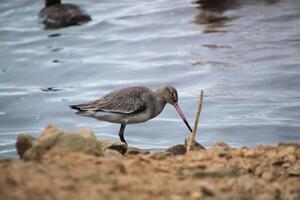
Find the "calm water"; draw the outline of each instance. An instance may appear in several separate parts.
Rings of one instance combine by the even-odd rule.
[[[207,147],[215,140],[223,140],[233,146],[254,146],[258,144],[275,144],[279,142],[300,142],[300,0],[201,0],[197,3],[186,0],[158,0],[150,1],[130,0],[116,1],[106,0],[70,1],[82,6],[92,15],[93,21],[85,25],[55,30],[46,30],[38,23],[37,14],[42,6],[42,1],[30,0],[0,0],[0,156],[17,157],[14,145],[15,139],[20,132],[27,132],[37,135],[49,122],[74,131],[82,127],[89,127],[100,137],[118,139],[119,125],[102,122],[74,115],[67,105],[95,99],[114,89],[134,85],[143,85],[154,88],[162,84],[172,84],[178,89],[180,98],[179,102],[191,124],[194,119],[199,90],[205,90],[204,105],[197,139]],[[155,119],[143,124],[129,125],[126,129],[126,137],[129,144],[145,148],[164,148],[177,143],[182,143],[187,130],[173,107],[167,106],[163,113]],[[51,86],[54,91],[43,91]]]

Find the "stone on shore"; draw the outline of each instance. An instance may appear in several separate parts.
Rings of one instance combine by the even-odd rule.
[[[205,147],[196,141],[193,141],[190,148],[190,151],[194,151],[205,150]],[[185,140],[185,144],[186,148],[188,147],[188,143],[190,138],[188,136]]]
[[[174,146],[173,146],[167,149],[166,152],[171,154],[172,155],[183,155],[187,153],[187,149],[185,145],[181,144],[179,144]]]
[[[17,152],[21,159],[22,158],[23,158],[24,153],[29,149],[33,147],[37,142],[37,139],[31,136],[32,135],[24,134],[20,134],[17,139],[16,146]]]
[[[127,149],[127,144],[118,141],[106,140],[98,140],[92,131],[88,129],[82,129],[75,133],[56,127],[50,124],[42,133],[37,139],[27,134],[22,134],[18,136],[16,144],[17,151],[20,157],[25,160],[39,160],[46,154],[53,152],[63,151],[64,152],[81,152],[93,155],[99,156],[103,156],[106,149],[116,151],[122,154],[126,153]]]

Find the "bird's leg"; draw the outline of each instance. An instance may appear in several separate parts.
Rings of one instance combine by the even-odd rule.
[[[127,122],[123,122],[121,125],[119,133],[120,140],[126,144],[127,146],[127,143],[124,138],[124,132]]]

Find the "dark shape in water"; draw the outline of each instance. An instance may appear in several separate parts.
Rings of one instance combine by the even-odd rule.
[[[65,63],[59,60],[54,60],[51,62],[56,63]]]
[[[2,72],[6,72],[7,68],[5,66],[2,70]]]
[[[56,33],[48,35],[48,37],[58,37],[62,35],[59,33]]]
[[[75,25],[79,25],[91,21],[91,16],[89,15],[82,9],[76,5],[72,4],[61,4],[61,0],[45,0],[45,7],[39,12],[39,16],[40,20],[46,27],[47,28],[60,28]]]
[[[52,52],[57,52],[62,50],[64,48],[55,48],[50,51]]]
[[[227,32],[223,30],[220,30],[220,28],[225,27],[227,23],[235,19],[237,17],[229,17],[224,15],[224,13],[228,10],[235,9],[239,7],[241,5],[236,1],[238,0],[199,0],[194,3],[199,4],[198,8],[202,11],[195,17],[195,23],[203,25],[205,25],[204,29],[204,33],[219,32]]]
[[[46,88],[41,88],[42,91],[47,92],[51,92],[62,91],[62,90],[57,88],[51,87],[44,87]]]
[[[238,0],[197,0],[196,3],[199,4],[199,5],[202,10],[214,12],[222,13],[228,10],[233,9],[234,9],[240,6],[240,4],[236,1]]]
[[[197,24],[204,25],[204,29],[203,32],[206,33],[227,32],[228,31],[221,28],[227,27],[230,22],[240,17],[238,16],[228,16],[226,15],[226,11],[231,10],[238,9],[245,5],[250,4],[264,3],[267,5],[271,5],[279,2],[279,0],[264,0],[250,1],[228,0],[197,0],[193,3],[198,4],[198,9],[200,10],[199,14],[195,16],[195,18],[194,22]]]

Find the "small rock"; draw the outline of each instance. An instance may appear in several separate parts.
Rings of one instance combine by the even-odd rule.
[[[217,141],[213,144],[212,149],[213,150],[217,153],[217,155],[221,157],[225,157],[229,158],[233,156],[231,155],[230,151],[230,147],[225,143],[221,141]]]
[[[254,171],[254,167],[253,164],[252,164],[248,162],[246,162],[241,159],[240,161],[239,159],[239,164],[242,170],[243,168],[244,172],[251,173]]]
[[[203,194],[198,191],[194,191],[196,192],[192,192],[190,196],[192,200],[193,199],[201,199],[203,195],[201,195]]]
[[[255,175],[260,176],[262,176],[260,175],[264,172],[263,171],[262,167],[258,166],[255,170],[254,173]]]
[[[169,155],[170,157],[170,153],[168,152],[159,151],[155,151],[151,153],[150,152],[149,157],[150,159],[161,160],[162,160],[168,157]]]
[[[289,154],[291,155],[287,155],[285,158],[285,162],[286,161],[292,164],[296,162],[297,159],[295,155],[293,154]]]
[[[182,169],[184,170],[179,170],[178,174],[179,173],[180,174],[180,178],[182,179],[186,179],[186,178],[194,176],[193,175],[193,170],[187,169]]]
[[[21,159],[22,158],[23,158],[24,153],[34,145],[37,143],[37,139],[31,136],[32,135],[24,134],[20,134],[19,136],[18,134],[16,145],[17,152]]]
[[[247,192],[251,192],[251,191],[254,187],[255,189],[256,183],[255,179],[252,178],[252,176],[248,175],[240,177],[239,177],[237,181],[238,185],[240,185],[242,191]]]
[[[192,141],[194,142],[191,144],[190,150],[192,151],[205,150],[205,147],[201,145],[201,144],[196,141]],[[185,146],[187,149],[188,145],[189,138],[186,138],[185,141]]]
[[[205,196],[210,196],[210,197],[214,196],[214,192],[213,189],[206,186],[202,186],[200,189],[201,193]]]
[[[92,129],[86,128],[81,128],[78,133],[78,134],[84,138],[97,139],[95,135],[91,130]]]
[[[244,157],[244,152],[241,148],[237,148],[236,150],[235,148],[235,156],[242,157]]]
[[[294,177],[300,177],[300,160],[298,160],[294,166],[289,170],[289,176]]]
[[[276,157],[271,163],[274,165],[280,166],[284,164],[285,162],[283,157]]]
[[[298,170],[293,170],[293,169],[289,171],[289,176],[292,177],[300,177],[300,171]]]
[[[145,155],[151,153],[147,150],[141,149],[134,147],[128,147],[126,154],[133,155],[141,154]]]
[[[248,149],[244,152],[244,156],[250,158],[256,158],[257,157],[257,153],[255,153],[254,149]]]
[[[122,154],[119,152],[115,150],[110,149],[106,149],[104,152],[104,156],[115,157],[122,157]]]
[[[42,132],[40,136],[38,138],[39,142],[40,141],[47,139],[47,138],[55,136],[59,134],[60,133],[66,133],[67,131],[63,129],[57,127],[51,124],[49,124]]]
[[[287,162],[283,164],[282,167],[284,168],[288,168],[292,165],[291,164]]]
[[[170,153],[172,155],[183,155],[187,153],[187,150],[185,146],[186,145],[180,144],[173,146],[167,149],[166,148],[166,152]]]
[[[124,155],[126,153],[127,149],[127,144],[124,143],[119,141],[105,140],[99,140],[100,143],[101,141],[101,145],[103,150],[108,149],[114,150],[119,152],[120,153]]]
[[[296,150],[296,147],[294,146],[282,146],[285,148],[281,149],[280,150],[278,153],[278,157],[284,157],[294,154]]]
[[[269,171],[264,171],[261,176],[261,178],[267,181],[272,181],[274,176],[273,172]]]
[[[181,196],[177,194],[173,194],[171,197],[171,200],[183,200],[185,199]],[[162,192],[156,194],[154,195],[158,195]]]
[[[230,147],[230,146],[224,142],[222,141],[215,141],[212,147],[213,148],[219,149],[217,148],[228,149],[229,151]]]

